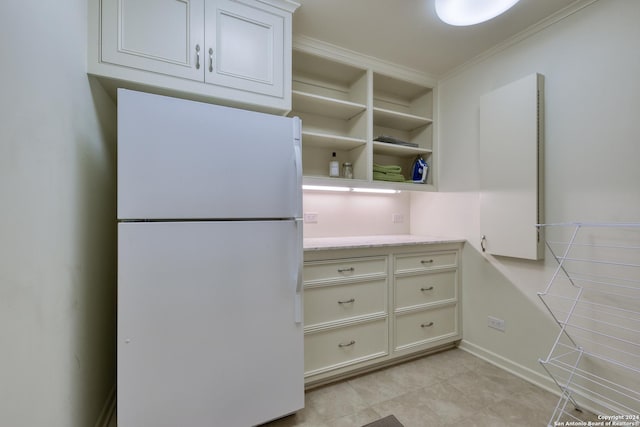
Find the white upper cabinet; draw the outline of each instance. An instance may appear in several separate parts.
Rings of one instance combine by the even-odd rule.
[[[115,87],[125,87],[283,114],[291,108],[291,16],[298,4],[289,0],[92,0],[90,18],[88,72],[103,78],[108,89]]]
[[[203,66],[198,67],[197,50],[204,48],[204,22],[201,15],[204,8],[204,0],[111,0],[102,2],[102,26],[101,30],[102,46],[101,60],[105,62],[195,80],[203,80]]]
[[[206,25],[205,82],[283,98],[284,84],[283,77],[285,73],[282,59],[284,55],[284,17],[231,0],[207,0],[205,7],[205,19]]]

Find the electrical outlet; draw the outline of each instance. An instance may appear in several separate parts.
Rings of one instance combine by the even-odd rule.
[[[404,218],[403,214],[398,213],[394,213],[393,215],[392,213],[392,223],[402,223],[404,222]]]
[[[506,327],[505,322],[503,319],[495,318],[497,317],[488,316],[488,327],[504,332],[505,332]]]
[[[318,213],[312,212],[307,212],[309,213],[304,213],[304,218],[303,216],[304,223],[310,224],[313,223],[318,223]]]

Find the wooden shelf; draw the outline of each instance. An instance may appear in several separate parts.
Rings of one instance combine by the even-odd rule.
[[[292,102],[296,111],[346,120],[350,119],[366,110],[366,105],[351,102],[304,92],[294,90],[292,93]]]
[[[411,131],[423,126],[431,124],[432,120],[427,118],[405,113],[382,108],[374,107],[373,110],[374,125],[379,126],[397,129],[405,131]]]
[[[367,144],[365,139],[354,138],[337,135],[328,134],[316,132],[302,131],[302,140],[303,146],[309,146],[325,148],[329,148],[343,150],[349,150]]]
[[[348,179],[337,177],[332,177],[324,176],[308,175],[303,177],[303,184],[313,186],[341,187],[363,187],[365,188],[370,186],[370,182],[366,180],[358,179]]]
[[[421,154],[428,154],[432,153],[432,149],[426,149],[418,147],[411,147],[387,143],[374,141],[373,144],[373,148],[374,154],[379,154],[401,156],[415,156]]]

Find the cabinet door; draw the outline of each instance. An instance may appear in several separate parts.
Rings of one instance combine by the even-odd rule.
[[[543,150],[544,122],[543,75],[533,74],[483,95],[480,100],[480,221],[483,249],[490,254],[535,260],[543,259],[544,254],[543,239],[535,225],[543,222]]]
[[[206,62],[205,81],[212,84],[278,97],[284,97],[284,60],[285,26],[285,12],[280,13],[260,4],[260,9],[230,0],[206,0],[205,9]]]
[[[101,61],[184,78],[203,81],[204,67],[204,37],[203,20],[204,0],[102,0],[102,40]]]

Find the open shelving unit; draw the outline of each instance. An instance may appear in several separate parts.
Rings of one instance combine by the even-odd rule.
[[[431,168],[434,160],[433,151],[432,129],[433,103],[433,89],[428,87],[379,73],[373,72],[373,163],[386,165],[391,164],[400,165],[405,173],[406,179],[411,171],[413,162],[417,156],[422,156]],[[375,137],[384,136],[390,136],[414,145],[413,147],[376,142]]]
[[[613,425],[640,425],[640,303],[640,224],[606,224],[573,223],[539,225],[546,235],[546,246],[557,262],[557,267],[545,290],[538,294],[558,325],[559,333],[547,357],[539,361],[561,391],[561,396],[547,425],[568,425],[568,421],[580,422],[580,416],[575,411],[584,407],[600,415],[617,416],[617,420],[631,423]]]
[[[354,179],[366,180],[367,146],[367,72],[363,69],[318,57],[307,53],[296,51],[294,55],[295,60],[293,64],[292,101],[293,109],[290,115],[297,115],[302,119],[303,127],[302,133],[303,149],[303,171],[306,176],[328,177],[328,164],[331,156],[334,151],[340,163],[352,162],[354,171]]]
[[[385,63],[378,64],[375,59],[332,50],[323,45],[321,50],[311,41],[294,43],[293,59],[292,110],[288,115],[301,117],[302,121],[303,172],[305,184],[340,186],[355,186],[389,188],[408,190],[432,190],[435,186],[433,170],[435,161],[433,137],[433,88],[435,83],[419,73],[392,67]],[[417,156],[421,156],[430,166],[427,184],[379,181],[373,179],[373,164],[401,166],[406,180],[411,178],[412,166]],[[328,164],[334,152],[341,166],[345,161],[353,164],[354,179],[330,178]],[[406,144],[401,144],[375,141],[376,136],[389,136]]]

